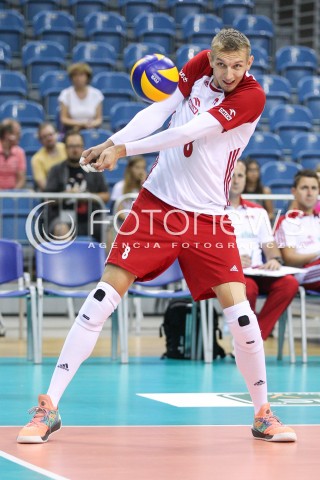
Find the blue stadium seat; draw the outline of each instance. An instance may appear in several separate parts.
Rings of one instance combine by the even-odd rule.
[[[25,19],[30,23],[36,15],[40,12],[47,11],[45,12],[53,11],[58,9],[60,5],[60,0],[20,0],[20,5],[23,6],[23,12]]]
[[[83,136],[85,149],[92,147],[101,143],[107,140],[112,134],[112,132],[108,130],[100,129],[88,129],[86,130],[81,130],[80,132],[82,136]]]
[[[110,0],[68,0],[68,4],[71,9],[72,14],[78,24],[83,24],[85,17],[94,12],[103,12],[108,6]]]
[[[273,107],[281,104],[285,104],[290,102],[291,98],[290,94],[291,88],[289,81],[285,78],[277,75],[256,75],[256,79],[260,84],[264,90],[266,95],[266,104],[264,110],[262,114],[262,119],[267,120],[269,119],[270,112]]]
[[[161,46],[160,46],[155,43],[150,43],[146,42],[144,43],[131,43],[124,49],[123,54],[123,62],[126,69],[130,71],[135,63],[139,60],[146,55],[155,53],[166,54],[165,49]]]
[[[56,118],[57,110],[59,106],[58,101],[58,97],[62,90],[69,87],[71,84],[69,76],[67,72],[50,70],[42,74],[39,80],[39,85],[40,95],[45,108],[46,113],[48,118],[52,120]]]
[[[298,81],[308,75],[316,75],[318,64],[316,51],[308,47],[296,46],[288,46],[279,49],[276,53],[275,60],[276,71],[287,78],[293,88],[297,88]]]
[[[303,169],[308,169],[315,170],[319,168],[320,166],[320,158],[318,157],[317,159],[313,158],[310,158],[302,159],[300,163]]]
[[[92,69],[93,75],[94,75],[100,72],[112,71],[115,67],[117,55],[115,50],[113,46],[108,44],[104,42],[80,42],[73,48],[72,55],[72,62],[84,62],[90,65]]]
[[[213,36],[219,32],[223,27],[223,23],[221,19],[215,15],[211,14],[199,14],[195,15],[190,15],[182,21],[182,36],[183,40],[190,43],[203,44],[207,44],[208,48],[210,48],[211,43]]]
[[[250,157],[258,161],[260,165],[262,165],[270,161],[275,161],[280,160],[283,156],[282,150],[283,146],[282,142],[279,136],[275,134],[268,132],[255,132],[251,138],[249,142],[242,155],[242,157]]]
[[[254,3],[252,0],[221,0],[218,5],[217,11],[219,15],[222,19],[225,26],[231,26],[235,19],[243,15],[247,15],[253,13]]]
[[[152,13],[157,11],[158,2],[155,0],[119,0],[118,4],[121,8],[121,11],[124,16],[129,24],[132,24],[135,18],[142,13]]]
[[[189,44],[181,46],[177,51],[176,54],[176,65],[179,71],[183,66],[183,65],[196,55],[201,51],[205,49],[208,49],[208,45],[204,44],[205,45],[197,44]]]
[[[235,19],[233,23],[233,27],[239,30],[247,36],[255,47],[261,47],[267,52],[269,56],[272,54],[272,42],[274,35],[274,29],[273,22],[267,17],[263,15],[244,15]]]
[[[293,137],[292,144],[292,158],[296,161],[300,162],[304,160],[315,160],[320,164],[320,134],[312,133],[302,133]]]
[[[110,114],[110,120],[112,131],[115,132],[125,126],[136,114],[147,106],[147,105],[143,103],[125,102],[120,102],[112,107]]]
[[[104,13],[94,12],[85,17],[84,23],[85,35],[88,40],[105,42],[113,46],[117,54],[121,53],[123,48],[127,32],[127,25],[124,17],[114,12],[102,12]]]
[[[36,128],[24,128],[21,134],[21,136],[19,144],[25,151],[27,156],[31,157],[31,156],[39,150],[42,146],[42,145],[38,137],[38,129]]]
[[[0,104],[8,100],[17,100],[26,98],[28,90],[27,81],[25,75],[19,72],[9,71],[0,71]]]
[[[167,53],[172,53],[174,46],[174,39],[176,35],[176,25],[172,17],[163,13],[141,13],[134,21],[134,36],[141,42],[153,42],[163,47]]]
[[[25,32],[25,22],[24,18],[20,13],[15,10],[0,10],[0,24],[1,40],[9,45],[13,54],[17,56],[20,52],[24,34]]]
[[[292,139],[295,134],[300,133],[308,132],[312,130],[312,115],[309,109],[306,107],[298,105],[280,105],[272,108],[270,112],[270,128],[273,133],[278,133],[284,144],[284,148],[291,151],[292,147]]]
[[[260,47],[252,46],[251,49],[251,53],[254,57],[254,61],[250,69],[250,73],[254,75],[254,76],[259,75],[267,74],[270,70],[270,66],[268,54],[267,54],[266,50]]]
[[[125,73],[121,72],[106,72],[102,73],[99,73],[93,77],[92,85],[98,89],[102,92],[104,96],[103,107],[103,113],[104,119],[110,119],[110,114],[111,108],[116,104],[120,102],[134,100],[135,98],[135,94],[132,88],[129,75]]]
[[[297,88],[299,101],[309,108],[312,113],[313,117],[315,123],[320,123],[320,76],[307,76],[300,80],[299,80]]]
[[[201,14],[205,13],[207,2],[203,0],[167,0],[167,7],[171,16],[175,19],[176,23],[180,25],[184,19],[189,15]]]
[[[54,41],[60,44],[64,48],[66,52],[70,52],[73,45],[73,41],[75,34],[75,21],[73,16],[67,13],[62,11],[50,12],[42,11],[35,16],[33,22],[33,27],[35,35],[39,40],[48,41]]]
[[[39,140],[38,135],[38,128],[24,128],[22,131],[20,140],[19,144],[24,150],[26,154],[27,164],[27,171],[26,173],[27,177],[27,181],[31,182],[33,181],[33,177],[31,165],[31,158],[42,146]]]
[[[284,187],[289,185],[291,186],[293,182],[294,175],[300,170],[301,170],[301,166],[296,163],[287,161],[283,161],[281,162],[269,162],[261,167],[261,175],[262,183],[267,186],[275,186]]]
[[[8,117],[14,118],[16,120],[21,123],[22,128],[29,127],[36,127],[45,120],[45,116],[43,108],[40,104],[33,101],[24,100],[22,101],[14,100],[10,101],[10,100],[1,105],[0,110],[0,119]]]
[[[65,63],[65,50],[58,42],[44,41],[31,41],[24,45],[22,52],[22,64],[25,69],[27,77],[32,86],[38,86],[41,75],[49,70],[56,70],[63,67]]]
[[[12,56],[11,48],[10,45],[2,41],[0,41],[0,68],[5,68],[11,64]]]

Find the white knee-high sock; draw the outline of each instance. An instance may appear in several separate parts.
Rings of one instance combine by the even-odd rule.
[[[259,326],[255,315],[251,309],[248,300],[224,309],[225,319],[234,338],[235,356],[237,365],[244,378],[254,406],[255,414],[260,410],[261,406],[267,402],[267,384],[265,358],[263,343]]]
[[[121,298],[117,291],[110,285],[104,282],[99,282],[96,289],[92,290],[82,306],[76,319],[65,341],[53,374],[49,388],[47,393],[56,407],[62,395],[83,361],[85,361],[91,354],[93,350],[103,326],[106,320],[116,308],[120,302]]]

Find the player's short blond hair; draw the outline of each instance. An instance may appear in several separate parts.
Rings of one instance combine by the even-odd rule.
[[[251,53],[251,45],[249,39],[244,34],[237,30],[232,28],[223,28],[213,39],[211,45],[211,54],[212,58],[213,58],[222,52],[233,52],[241,50],[246,49],[249,57]]]

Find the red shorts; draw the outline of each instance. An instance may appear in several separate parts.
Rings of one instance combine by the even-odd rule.
[[[134,203],[131,211],[122,225],[108,256],[107,263],[117,265],[135,275],[138,281],[145,281],[153,279],[164,271],[178,258],[182,270],[188,286],[195,301],[214,297],[212,287],[229,282],[245,282],[232,225],[227,216],[214,216],[184,211],[168,205],[145,189],[143,189]]]

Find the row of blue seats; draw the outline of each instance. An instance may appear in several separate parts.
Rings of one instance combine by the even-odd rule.
[[[129,74],[124,72],[101,71],[93,76],[92,85],[100,90],[105,96],[103,107],[104,119],[109,120],[111,107],[120,101],[128,101],[137,99],[132,89]],[[51,119],[55,118],[58,105],[57,99],[61,90],[70,86],[70,80],[67,72],[58,70],[42,72],[44,65],[40,64],[39,68],[35,68],[34,75],[37,75],[39,83],[39,93],[47,115]],[[266,93],[267,101],[261,120],[269,121],[272,108],[280,104],[292,104],[291,87],[289,81],[284,77],[270,74],[258,75],[256,77]],[[20,72],[8,71],[0,71],[0,105],[8,100],[23,100],[27,98],[29,93],[27,77]],[[306,106],[310,109],[314,121],[320,123],[320,76],[306,75],[297,82],[297,95],[299,103]]]
[[[221,18],[213,14],[194,14],[188,15],[183,19],[180,30],[173,17],[165,13],[140,13],[133,21],[133,34],[135,39],[139,41],[151,41],[163,46],[168,53],[172,53],[176,47],[177,34],[181,29],[181,41],[186,42],[195,42],[210,45],[212,38],[225,24]],[[114,12],[92,12],[84,19],[84,39],[92,41],[102,41],[108,43],[114,47],[117,55],[121,54],[126,42],[130,40],[128,36],[128,26],[124,17]],[[71,52],[77,33],[74,19],[71,15],[64,12],[43,12],[37,14],[33,21],[33,27],[34,37],[39,40],[52,40],[56,41],[65,48],[66,52]],[[235,18],[231,25],[247,35],[254,45],[264,48],[271,56],[274,31],[273,22],[267,17],[262,15],[243,15]],[[18,55],[24,42],[25,32],[25,26],[23,17],[15,11],[3,10],[0,13],[0,29],[2,40],[10,45],[14,54]]]
[[[122,14],[128,23],[132,23],[137,16],[141,13],[158,13],[161,7],[172,16],[179,25],[187,15],[192,14],[216,13],[222,16],[224,24],[231,24],[236,16],[252,13],[254,8],[254,2],[251,0],[213,0],[209,1],[203,0],[166,0],[162,2],[155,0],[119,0],[117,5],[108,0],[69,0],[67,5],[61,3],[60,0],[20,0],[19,5],[24,17],[28,22],[32,22],[35,16],[41,12],[55,13],[62,10],[71,14],[76,23],[82,25],[87,15],[91,13],[104,13],[114,7]],[[10,7],[10,2],[5,0],[0,0],[0,8],[2,9]]]
[[[275,161],[279,162],[284,158],[285,154],[284,145],[279,135],[275,133],[256,131],[251,138],[243,153],[243,158],[250,157],[256,159],[261,166],[270,161]],[[300,163],[305,168],[316,168],[320,162],[320,133],[315,133],[305,132],[303,133],[297,133],[292,136],[290,157],[293,162]]]
[[[281,105],[273,106],[270,112],[268,125],[270,130],[280,136],[284,149],[291,151],[292,147],[292,140],[293,136],[299,133],[314,132],[316,131],[313,121],[313,116],[311,110],[307,107],[299,105]],[[9,117],[17,119],[23,127],[36,127],[45,120],[45,112],[43,107],[37,102],[25,100],[10,100],[3,103],[0,108],[0,120]],[[117,101],[111,108],[109,113],[110,117],[110,124],[112,131],[117,131],[128,123],[136,113],[146,107],[146,103],[127,101]]]
[[[34,86],[38,85],[41,74],[49,69],[63,69],[66,62],[66,52],[62,45],[55,41],[30,41],[23,46],[21,55],[22,63],[30,83]],[[307,75],[315,75],[318,71],[318,63],[317,56],[314,50],[308,47],[298,46],[287,46],[279,49],[275,55],[275,71],[286,78],[289,83],[287,90],[296,89],[299,81]],[[114,47],[107,43],[101,41],[93,42],[80,42],[72,48],[71,57],[71,62],[86,61],[92,68],[94,74],[103,71],[112,71],[116,69],[118,57]],[[129,72],[134,63],[147,54],[156,53],[169,54],[164,47],[156,43],[130,43],[124,48],[122,62],[125,70]],[[175,54],[170,55],[179,69],[191,58],[200,51],[209,47],[209,43],[185,44],[178,48]],[[255,59],[251,71],[255,75],[268,74],[271,70],[269,56],[263,48],[254,46],[251,51]],[[10,66],[12,59],[12,54],[10,45],[0,40],[0,68],[6,68]],[[267,88],[272,88],[273,84],[268,83]]]

